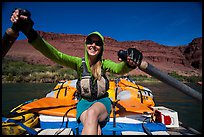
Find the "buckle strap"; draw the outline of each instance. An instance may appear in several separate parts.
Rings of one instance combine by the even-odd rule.
[[[82,63],[83,67],[82,77],[86,76],[90,76],[90,72],[89,74],[86,64],[84,56],[82,59]]]

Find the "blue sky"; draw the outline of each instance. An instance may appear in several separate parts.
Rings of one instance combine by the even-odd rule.
[[[71,34],[78,34],[87,35],[93,31],[99,31],[103,36],[107,36],[119,41],[151,40],[160,44],[171,46],[185,45],[191,42],[195,38],[202,37],[202,2],[4,2],[2,5],[2,36],[8,27],[12,25],[10,21],[10,16],[13,10],[17,7],[27,9],[31,12],[31,16],[34,22],[34,28],[41,31],[58,33]],[[21,33],[18,39],[25,39],[25,36]]]

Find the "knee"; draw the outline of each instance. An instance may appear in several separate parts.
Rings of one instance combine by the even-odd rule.
[[[92,109],[88,109],[86,115],[87,113],[86,119],[89,121],[93,121],[94,119],[94,121],[98,119],[98,115],[96,110]]]

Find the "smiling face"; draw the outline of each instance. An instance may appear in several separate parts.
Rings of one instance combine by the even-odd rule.
[[[103,43],[101,39],[98,35],[91,35],[87,37],[86,42],[87,48],[87,52],[90,57],[97,57],[102,51],[102,49]]]

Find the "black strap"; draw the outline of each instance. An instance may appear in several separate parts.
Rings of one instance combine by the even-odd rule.
[[[142,123],[142,127],[144,131],[147,135],[152,135],[151,131],[146,127],[144,122],[146,122],[144,121],[150,117],[146,117],[146,119],[145,117]]]
[[[143,103],[143,100],[142,91],[139,87],[137,83],[136,85],[138,88],[138,92],[140,93],[141,103]]]
[[[86,64],[85,59],[83,56],[82,61],[83,69],[82,76],[90,76],[90,72],[89,74]]]
[[[67,116],[68,112],[72,110],[72,109],[76,109],[76,106],[73,107],[67,110],[63,117],[63,120],[61,125],[58,131],[55,132],[55,135],[59,135],[61,132],[65,130],[66,127],[67,129],[68,127],[68,116],[67,119],[65,128],[62,129],[60,132],[60,130],[62,127],[64,122],[64,118]],[[77,103],[76,102],[76,104],[77,104]]]
[[[64,83],[63,81],[59,89],[58,90],[56,97],[57,98],[58,98],[60,91],[63,87],[63,86],[66,81]],[[57,90],[57,89],[56,88],[56,90]]]

